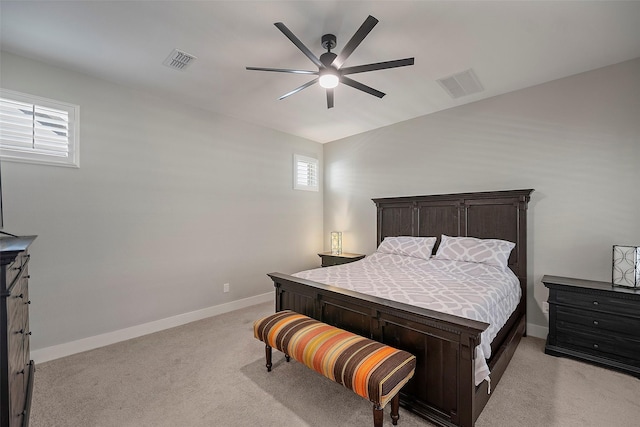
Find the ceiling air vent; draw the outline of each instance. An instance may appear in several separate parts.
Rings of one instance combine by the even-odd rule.
[[[197,59],[194,55],[189,54],[183,51],[176,49],[175,48],[163,63],[165,65],[171,68],[178,70],[183,70],[193,62]]]
[[[453,99],[480,92],[485,90],[472,69],[470,69],[439,80],[437,81]]]

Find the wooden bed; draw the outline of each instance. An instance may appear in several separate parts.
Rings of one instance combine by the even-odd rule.
[[[279,273],[270,273],[276,289],[276,311],[290,309],[321,321],[407,351],[418,357],[415,377],[401,391],[401,406],[441,426],[473,426],[490,397],[486,380],[476,387],[474,383],[474,364],[475,350],[488,324],[359,293]],[[387,236],[466,236],[503,239],[516,243],[509,260],[509,266],[520,280],[522,297],[517,309],[491,344],[492,356],[488,363],[491,370],[491,389],[497,385],[526,329],[527,263],[527,206],[532,190],[486,192],[373,199],[377,207],[377,245]]]

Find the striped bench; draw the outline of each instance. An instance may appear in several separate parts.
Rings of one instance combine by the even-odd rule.
[[[282,311],[258,320],[254,324],[254,336],[265,343],[267,371],[271,371],[272,363],[272,347],[283,352],[287,361],[292,358],[328,378],[344,386],[359,395],[373,402],[374,427],[383,426],[383,408],[391,400],[391,418],[394,426],[399,418],[399,390],[414,374],[416,362],[415,356],[403,351],[323,323],[292,311]]]

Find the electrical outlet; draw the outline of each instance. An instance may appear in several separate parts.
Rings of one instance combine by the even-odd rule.
[[[543,313],[548,314],[549,312],[549,303],[547,301],[543,301],[542,305],[542,309]]]
[[[225,283],[223,286],[223,292],[227,293],[228,292],[230,287],[229,283]]]

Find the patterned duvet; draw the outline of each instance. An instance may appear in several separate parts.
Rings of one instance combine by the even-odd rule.
[[[476,386],[489,377],[489,369],[485,360],[491,356],[491,342],[516,308],[520,300],[521,292],[519,281],[512,271],[485,264],[431,259],[427,260],[411,257],[377,252],[362,260],[347,264],[304,271],[294,274],[294,276],[416,306],[488,323],[490,326],[481,334],[481,343],[476,349],[476,365],[475,380]]]

